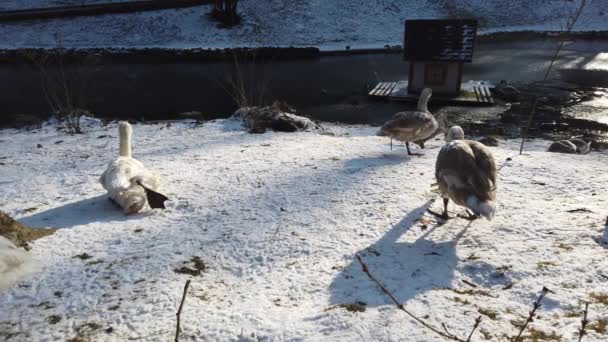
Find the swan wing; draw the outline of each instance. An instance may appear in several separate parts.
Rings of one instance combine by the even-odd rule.
[[[417,111],[412,112],[401,112],[394,115],[392,119],[385,123],[383,130],[399,131],[408,130],[413,131],[423,129],[433,124],[433,119],[428,113]]]

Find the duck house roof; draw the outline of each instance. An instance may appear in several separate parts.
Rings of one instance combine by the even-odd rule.
[[[472,19],[461,19],[435,20],[423,19],[421,20],[406,20],[405,25],[404,50],[404,59],[411,61],[434,61],[457,62],[472,62],[474,44],[477,28],[477,21]]]

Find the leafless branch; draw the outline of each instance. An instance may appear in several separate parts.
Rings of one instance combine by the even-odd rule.
[[[250,51],[241,51],[233,53],[233,61],[232,70],[226,73],[225,80],[219,84],[228,94],[239,107],[264,106],[268,99],[268,92],[270,80],[267,74],[261,69],[260,64],[263,63],[258,60],[257,51],[254,49]]]
[[[529,315],[520,330],[519,333],[513,342],[517,342],[521,341],[522,335],[525,330],[530,322],[532,322],[536,314],[537,309],[541,307],[541,302],[542,300],[549,291],[549,289],[545,287],[544,286],[538,298],[534,303],[533,305],[533,309],[529,312]]]
[[[181,319],[181,313],[185,300],[187,293],[191,280],[187,280],[185,284],[183,293],[180,305],[176,314],[177,318],[176,328],[175,341],[176,342],[180,341],[179,340],[179,335],[181,331],[180,327]]]
[[[466,341],[452,334],[448,331],[446,326],[442,323],[445,332],[441,331],[410,312],[400,303],[398,301],[385,286],[372,275],[369,271],[367,266],[360,255],[356,254],[357,259],[361,266],[364,273],[381,288],[381,289],[394,303],[399,309],[403,311],[412,318],[421,324],[425,327],[437,334],[447,339],[456,341],[465,342]]]
[[[475,331],[479,325],[482,319],[481,314],[475,321],[475,322],[474,326],[467,339],[466,342],[470,342],[471,339]]]
[[[579,337],[578,342],[581,342],[584,335],[585,336],[587,334],[586,329],[588,322],[587,318],[588,310],[589,303],[585,303],[585,308],[583,316],[583,318],[581,321],[581,327],[578,332],[579,332]]]
[[[66,54],[66,50],[61,47],[59,40],[57,40],[57,46],[55,49],[42,52],[32,51],[24,53],[24,55],[30,63],[38,72],[40,76],[41,88],[45,98],[53,114],[64,126],[67,132],[71,134],[77,133],[81,133],[80,122],[80,118],[86,114],[90,114],[84,108],[84,104],[87,82],[91,72],[94,71],[93,64],[96,64],[96,57],[91,55],[79,56],[75,54],[70,62],[66,63],[65,58]]]
[[[563,31],[567,34],[571,33],[583,10],[587,3],[587,0],[580,0],[580,1],[574,12],[570,12],[567,17]],[[532,106],[528,120],[523,132],[522,137],[520,148],[520,156],[523,152],[524,144],[527,137],[528,132],[533,120],[535,114],[539,96],[535,94],[532,104]],[[551,71],[556,60],[564,45],[565,41],[561,39],[551,59],[548,67],[544,76],[543,81],[546,81]]]

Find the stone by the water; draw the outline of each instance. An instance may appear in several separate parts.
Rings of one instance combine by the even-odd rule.
[[[325,132],[324,128],[319,124],[305,117],[300,116],[293,113],[286,112],[285,110],[294,110],[288,106],[280,104],[263,107],[244,107],[237,110],[232,117],[241,120],[249,133],[264,133],[269,129],[274,131],[285,132],[310,131],[318,131]]]

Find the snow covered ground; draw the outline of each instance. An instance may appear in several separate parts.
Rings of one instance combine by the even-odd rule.
[[[63,340],[77,336],[94,341],[172,341],[178,307],[186,279],[193,279],[182,314],[182,341],[441,341],[398,309],[361,270],[354,253],[360,253],[373,273],[410,310],[437,327],[444,323],[453,334],[466,337],[479,313],[484,318],[472,341],[499,341],[515,334],[543,285],[551,289],[529,331],[565,341],[574,341],[584,301],[590,301],[589,314],[592,328],[586,341],[606,341],[598,320],[608,321],[608,260],[605,247],[595,241],[602,236],[608,201],[607,154],[567,155],[544,153],[548,141],[532,141],[528,153],[519,156],[517,142],[500,140],[500,147],[492,148],[499,168],[499,212],[493,221],[453,219],[441,226],[424,209],[442,207],[430,185],[434,182],[434,162],[441,141],[431,141],[423,157],[408,157],[402,145],[390,151],[387,139],[375,136],[376,126],[329,126],[337,136],[306,133],[247,135],[234,120],[217,120],[200,126],[188,123],[134,125],[134,155],[165,178],[164,192],[172,199],[167,209],[126,217],[109,202],[97,180],[107,162],[117,154],[117,124],[103,126],[90,119],[84,135],[67,136],[50,124],[34,131],[0,130],[0,209],[29,225],[61,227],[57,233],[34,242],[33,254],[42,269],[0,296],[0,339],[15,341]],[[198,276],[174,272],[182,267],[193,268],[192,258],[199,257],[207,268]],[[366,311],[353,313],[338,305],[359,303]]]
[[[314,46],[326,49],[362,48],[401,44],[403,37],[403,23],[405,19],[434,18],[476,18],[480,20],[480,32],[531,30],[559,30],[564,24],[569,8],[575,5],[578,1],[554,0],[498,0],[494,1],[478,0],[351,0],[347,1],[307,0],[241,0],[239,7],[244,19],[242,26],[231,29],[220,29],[204,15],[210,11],[210,6],[151,12],[71,18],[63,20],[47,20],[36,22],[0,24],[0,48],[45,47],[55,47],[57,34],[65,47],[155,47],[178,48],[217,48],[251,46]],[[575,29],[580,31],[599,30],[608,30],[608,12],[605,0],[590,0]],[[5,9],[26,8],[57,5],[76,2],[95,3],[99,0],[26,0],[4,0],[0,7]]]

